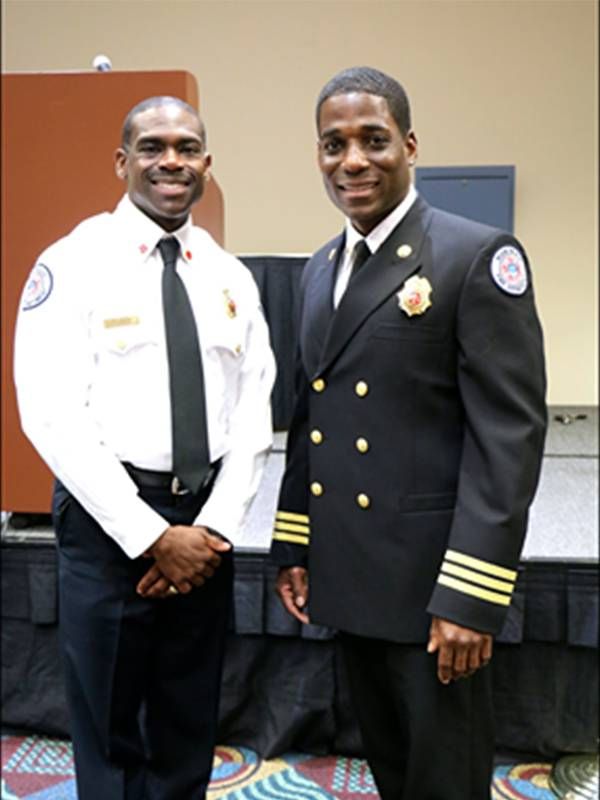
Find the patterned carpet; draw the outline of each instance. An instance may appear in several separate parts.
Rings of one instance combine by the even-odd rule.
[[[317,757],[300,754],[293,754],[263,762],[252,750],[241,747],[219,746],[216,751],[211,785],[208,795],[209,800],[372,800],[378,797],[370,771],[363,760],[343,757]],[[1,744],[2,782],[1,800],[77,800],[70,741],[32,736],[4,735]],[[546,763],[496,766],[491,794],[492,800],[556,800],[547,784],[551,765]]]

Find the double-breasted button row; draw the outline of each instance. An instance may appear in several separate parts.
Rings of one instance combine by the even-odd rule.
[[[370,388],[367,382],[363,380],[360,380],[355,383],[354,390],[355,394],[359,397],[365,397],[368,393]],[[311,385],[313,390],[318,393],[320,393],[324,391],[326,387],[326,381],[322,378],[318,378],[313,380]]]
[[[366,493],[359,493],[355,499],[356,504],[362,509],[368,509],[371,505],[371,498]],[[313,481],[310,485],[311,494],[315,497],[319,497],[323,495],[325,490],[321,482]]]
[[[365,437],[358,437],[354,444],[357,451],[362,454],[366,453],[370,448],[370,443]],[[311,442],[315,445],[320,445],[325,439],[323,432],[315,428],[309,434]]]

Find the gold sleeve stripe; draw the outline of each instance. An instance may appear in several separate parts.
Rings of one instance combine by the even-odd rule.
[[[310,533],[310,529],[308,525],[303,525],[293,524],[276,520],[275,525],[276,530],[293,532],[302,533],[309,535]]]
[[[462,567],[444,561],[442,568],[442,573],[449,574],[486,587],[511,594],[514,588],[514,583],[509,583],[485,576]]]
[[[481,588],[480,588],[443,574],[438,577],[438,583],[449,588],[498,605],[509,606],[511,601],[510,596],[500,594]]]
[[[295,522],[308,525],[309,523],[309,519],[308,515],[282,511],[276,511],[276,518],[282,520],[291,522]]]
[[[445,558],[450,561],[467,566],[500,578],[515,581],[517,577],[517,572],[477,558],[450,549],[446,551]]]
[[[305,545],[308,546],[308,536],[303,536],[298,534],[286,533],[281,533],[275,530],[273,537],[273,541],[289,542],[295,544]]]

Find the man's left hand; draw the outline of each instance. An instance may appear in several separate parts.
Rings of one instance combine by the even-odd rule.
[[[447,684],[454,680],[471,676],[476,670],[486,665],[492,657],[493,639],[490,634],[484,634],[437,617],[433,617],[430,630],[429,640],[427,648],[428,653],[438,652],[437,674],[439,679],[442,683]]]
[[[135,589],[142,597],[149,598],[158,599],[172,596],[178,593],[173,591],[171,582],[161,571],[155,562],[145,574]]]

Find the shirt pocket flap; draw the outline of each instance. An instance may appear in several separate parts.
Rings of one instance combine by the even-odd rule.
[[[228,320],[213,320],[202,330],[201,337],[201,347],[207,351],[216,350],[226,351],[237,358],[243,354],[245,346],[243,331],[241,324],[236,320],[226,319]]]
[[[106,349],[113,353],[120,355],[126,355],[133,351],[146,346],[157,345],[157,337],[150,327],[138,321],[130,323],[105,327],[103,339],[104,338]]]

